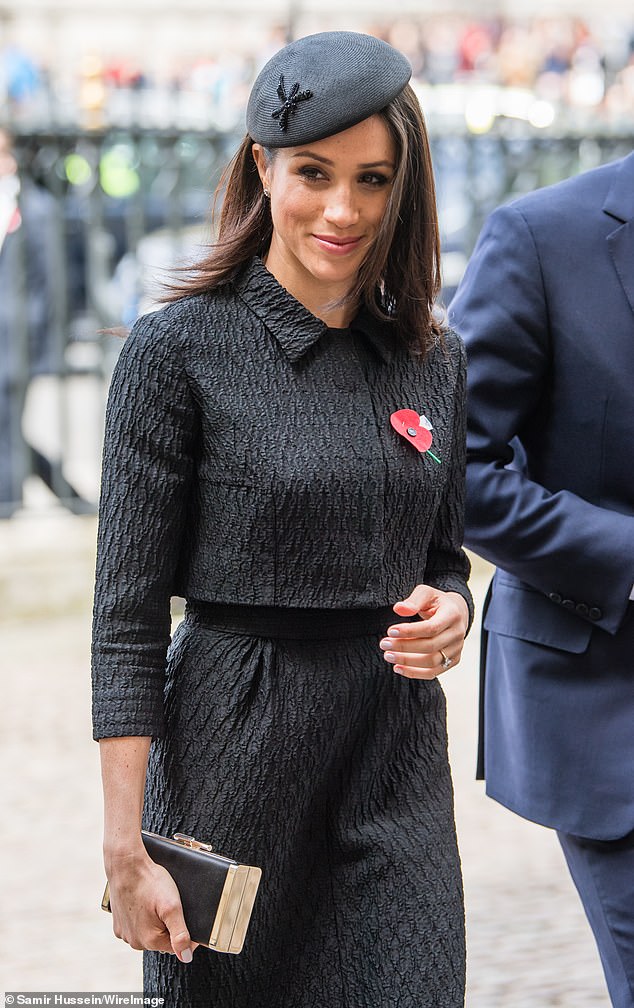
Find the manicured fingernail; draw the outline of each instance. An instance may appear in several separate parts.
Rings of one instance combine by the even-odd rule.
[[[389,662],[393,663],[396,662],[396,658],[394,653],[390,652],[385,652],[384,655],[384,659]]]
[[[183,950],[181,956],[183,963],[191,963],[193,959],[193,954],[191,948],[187,948]]]
[[[400,675],[404,675],[404,667],[398,665],[394,665],[393,670],[394,672]]]
[[[381,649],[385,650],[390,648],[392,643],[389,639],[390,638],[385,638],[381,640],[379,645]]]
[[[388,631],[388,636],[393,638],[395,637],[399,637],[400,635],[400,631],[396,628],[390,628]]]

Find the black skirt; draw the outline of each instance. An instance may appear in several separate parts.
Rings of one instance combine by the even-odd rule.
[[[198,948],[190,965],[181,964],[175,956],[144,953],[144,991],[164,997],[167,1008],[389,1008],[463,1008],[465,959],[463,898],[447,752],[445,699],[438,681],[411,681],[395,674],[377,645],[389,625],[399,620],[391,610],[311,610],[191,605],[176,633],[170,650],[166,693],[167,731],[151,748],[144,818],[145,827],[166,834],[181,831],[213,844],[216,851],[262,868],[263,875],[244,949],[237,957]]]

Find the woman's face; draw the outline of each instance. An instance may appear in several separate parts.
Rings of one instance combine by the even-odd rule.
[[[253,152],[263,186],[270,192],[273,233],[266,266],[280,284],[317,316],[333,325],[347,324],[351,308],[343,309],[343,318],[333,320],[332,311],[323,307],[349,294],[360,267],[376,237],[389,196],[396,167],[395,145],[383,118],[375,115],[334,136],[302,146],[278,149],[272,162],[267,165],[262,147],[254,143]]]

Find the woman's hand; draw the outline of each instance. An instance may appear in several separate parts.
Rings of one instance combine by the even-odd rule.
[[[150,859],[141,838],[141,816],[148,755],[151,741],[149,736],[108,737],[100,740],[100,750],[104,798],[104,862],[109,884],[114,933],[133,948],[174,953],[183,963],[191,962],[196,943],[192,942],[184,920],[181,902],[176,885],[167,871]]]
[[[142,845],[138,852],[106,858],[109,882],[114,934],[134,948],[173,953],[184,963],[191,962],[196,943],[192,942],[184,920],[181,902],[176,885],[167,871],[151,860]]]
[[[459,593],[442,591],[422,583],[416,586],[408,598],[398,602],[392,607],[399,616],[419,616],[420,620],[404,623],[395,623],[387,630],[387,636],[379,642],[386,661],[392,664],[396,673],[414,679],[433,679],[460,661],[465,637],[468,628],[469,614],[467,603]]]

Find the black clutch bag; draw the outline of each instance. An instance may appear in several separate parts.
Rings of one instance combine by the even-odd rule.
[[[165,868],[175,881],[180,894],[186,924],[193,941],[216,951],[237,954],[242,950],[243,945],[261,876],[261,868],[241,864],[214,853],[211,847],[183,834],[175,834],[173,839],[142,830],[143,842],[151,859]],[[110,912],[110,894],[107,882],[101,908]]]

